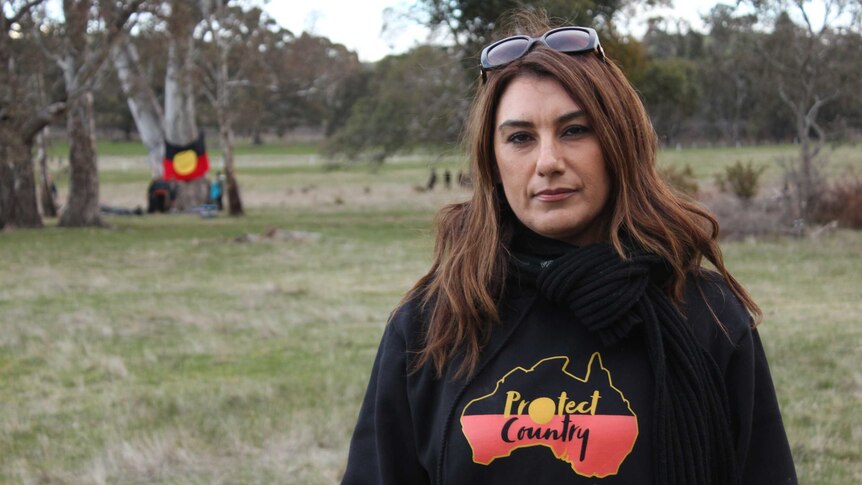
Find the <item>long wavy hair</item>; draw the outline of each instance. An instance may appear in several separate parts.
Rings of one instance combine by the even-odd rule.
[[[752,325],[759,323],[762,313],[747,291],[734,279],[725,266],[717,240],[719,229],[716,219],[695,201],[672,190],[659,176],[656,169],[657,136],[637,93],[618,66],[610,59],[604,61],[594,54],[567,55],[538,45],[526,55],[502,68],[487,73],[487,81],[478,88],[468,119],[465,141],[469,155],[473,192],[470,201],[445,206],[437,215],[435,248],[431,268],[408,293],[404,301],[421,298],[427,321],[424,343],[415,362],[416,368],[432,363],[439,377],[447,365],[460,355],[456,377],[468,376],[475,370],[482,350],[499,318],[498,308],[504,294],[512,229],[502,213],[507,205],[502,191],[496,188],[498,180],[494,146],[495,117],[501,96],[513,80],[520,76],[536,76],[556,79],[586,113],[600,145],[612,185],[608,205],[602,213],[608,217],[606,238],[622,257],[627,257],[620,237],[625,234],[646,249],[664,258],[673,270],[666,290],[674,302],[682,303],[686,275],[701,268],[705,259],[721,274],[752,316]],[[551,28],[548,22],[533,18],[526,29],[517,32],[537,36]]]

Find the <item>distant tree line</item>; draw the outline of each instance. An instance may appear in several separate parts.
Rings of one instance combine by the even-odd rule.
[[[823,91],[818,125],[833,138],[857,133],[862,125],[862,104],[856,95],[862,64],[850,60],[862,55],[859,25],[828,26],[807,53],[798,49],[799,42],[812,42],[811,34],[799,15],[811,2],[757,2],[754,11],[719,4],[706,15],[704,33],[666,19],[653,18],[643,38],[622,35],[616,19],[628,7],[656,2],[548,0],[529,3],[548,10],[551,17],[569,19],[570,23],[597,26],[608,55],[621,64],[643,97],[663,144],[691,141],[734,144],[799,140],[795,114],[781,94],[782,79],[803,82],[788,66],[775,66],[797,56],[802,76],[808,71]],[[280,27],[256,8],[246,6],[248,29],[255,29],[257,47],[234,50],[231,65],[246,63],[242,78],[236,80],[231,108],[238,135],[262,144],[266,135],[281,137],[300,127],[319,131],[330,153],[380,160],[399,150],[457,141],[469,97],[477,79],[478,51],[492,36],[501,15],[525,2],[512,0],[484,1],[454,1],[422,0],[412,6],[411,18],[445,34],[446,45],[423,45],[371,64],[361,64],[356,54],[326,38],[305,33],[297,35]],[[168,33],[155,22],[139,22],[131,41],[137,46],[139,63],[157,97],[163,98]],[[131,139],[138,129],[127,107],[127,98],[112,73],[102,74],[95,104],[97,125]],[[200,88],[198,120],[203,126],[218,127],[216,112]],[[203,50],[213,42],[209,35],[195,39]],[[61,72],[46,72],[49,85]],[[849,15],[854,13],[852,4],[842,10]]]
[[[862,73],[862,39],[859,22],[862,6],[859,2],[825,1],[826,18],[817,25],[810,17],[813,2],[753,2],[746,9],[717,4],[705,18],[705,33],[661,18],[652,19],[642,39],[621,34],[615,22],[620,12],[635,2],[612,2],[542,1],[552,17],[569,18],[571,23],[597,26],[606,52],[623,67],[644,100],[662,143],[692,142],[736,144],[762,142],[820,142],[858,136],[862,127],[862,102],[858,95]],[[519,2],[441,1],[419,1],[412,14],[432,27],[448,30],[447,38],[458,40],[444,47],[422,46],[398,56],[391,56],[373,66],[365,95],[361,97],[344,129],[333,138],[333,149],[352,157],[365,148],[371,159],[416,145],[457,141],[469,93],[478,81],[478,50],[491,39],[498,15]]]
[[[202,127],[216,131],[224,156],[231,213],[242,213],[231,148],[237,135],[259,143],[304,127],[320,134],[324,151],[332,157],[380,162],[398,152],[424,147],[435,149],[458,142],[470,97],[478,82],[478,50],[505,26],[504,13],[526,6],[544,9],[551,17],[598,28],[606,53],[623,67],[642,96],[663,144],[694,141],[731,144],[767,141],[800,142],[799,192],[811,193],[817,157],[827,141],[857,136],[862,128],[862,104],[858,95],[862,69],[862,3],[858,0],[820,0],[827,17],[818,23],[811,18],[812,1],[750,0],[737,7],[718,5],[706,15],[704,32],[661,18],[653,19],[642,39],[621,33],[631,10],[672,2],[658,0],[419,0],[400,14],[403,21],[423,23],[437,34],[437,41],[373,63],[361,63],[354,52],[323,37],[285,30],[252,2],[239,0],[63,0],[63,20],[48,15],[47,0],[3,0],[0,12],[0,141],[0,222],[35,228],[42,224],[36,205],[35,151],[47,126],[63,124],[70,143],[71,190],[66,225],[98,225],[98,182],[95,167],[95,128],[138,137],[148,147],[152,176],[159,176],[165,141],[184,145],[197,137]],[[41,192],[48,190],[42,167]]]

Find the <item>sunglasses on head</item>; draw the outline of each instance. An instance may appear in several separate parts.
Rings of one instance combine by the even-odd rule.
[[[587,27],[566,26],[550,30],[538,38],[524,35],[519,35],[506,38],[493,43],[482,49],[480,61],[482,80],[486,81],[486,71],[500,68],[524,56],[538,43],[557,51],[569,54],[575,54],[589,52],[595,52],[605,62],[605,55],[595,30]]]

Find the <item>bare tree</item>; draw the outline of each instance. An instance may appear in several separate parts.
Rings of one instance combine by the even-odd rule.
[[[215,109],[226,178],[229,214],[234,216],[243,215],[243,208],[235,172],[233,114],[231,89],[250,83],[244,78],[246,65],[254,58],[254,31],[261,27],[260,23],[262,12],[258,9],[244,11],[238,6],[228,6],[229,2],[202,0],[204,23],[203,36],[205,41],[199,67],[202,72],[202,83],[203,91]]]
[[[849,60],[858,58],[860,51],[853,41],[859,35],[854,35],[862,9],[862,1],[826,0],[820,4],[824,13],[820,20],[812,16],[812,3],[806,0],[753,1],[759,14],[773,21],[774,31],[756,45],[770,69],[774,85],[782,101],[792,112],[796,134],[800,147],[799,162],[788,168],[796,194],[797,207],[795,216],[804,221],[810,219],[815,208],[822,177],[818,169],[818,160],[827,141],[827,134],[819,117],[823,107],[848,95],[854,95],[862,70],[859,63]]]

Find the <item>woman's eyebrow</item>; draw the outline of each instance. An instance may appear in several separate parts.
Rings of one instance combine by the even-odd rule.
[[[586,117],[586,114],[584,110],[578,110],[563,115],[557,118],[557,124],[562,124],[573,120],[582,117]]]
[[[536,126],[533,122],[522,120],[510,119],[499,124],[498,128],[499,132],[506,128],[512,127],[521,128],[532,128]],[[563,124],[572,120],[583,117],[587,117],[585,111],[581,110],[577,110],[560,116],[556,120],[556,124]]]
[[[535,126],[533,122],[522,120],[506,120],[498,125],[498,130],[502,131],[504,129],[508,127],[531,128]]]

